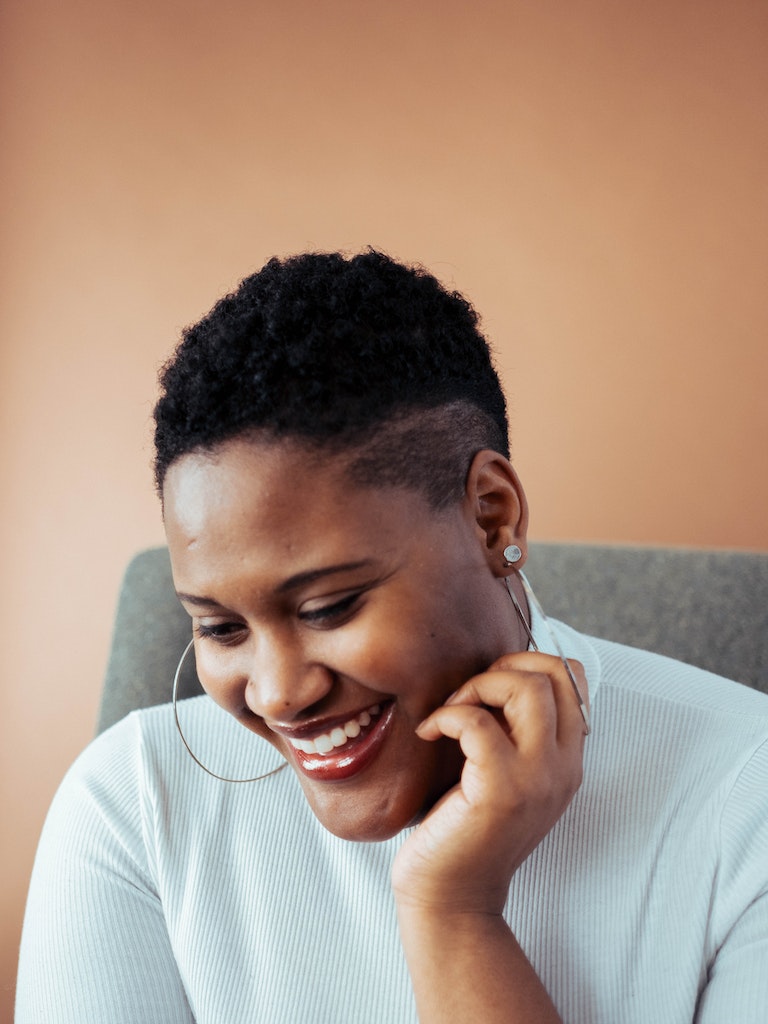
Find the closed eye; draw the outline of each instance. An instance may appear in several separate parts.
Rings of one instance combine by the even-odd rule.
[[[312,626],[323,628],[330,628],[343,624],[350,619],[356,610],[363,593],[355,591],[332,603],[315,608],[305,609],[299,612],[300,620]]]
[[[232,622],[217,623],[210,625],[197,622],[194,626],[194,631],[197,637],[204,639],[210,639],[222,645],[233,644],[239,642],[243,637],[246,628],[240,623]]]

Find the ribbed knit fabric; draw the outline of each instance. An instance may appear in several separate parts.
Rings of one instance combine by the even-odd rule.
[[[407,1024],[417,1019],[389,886],[390,865],[405,836],[380,844],[353,844],[330,836],[314,818],[290,769],[248,786],[219,783],[192,764],[175,733],[171,708],[166,706],[133,714],[93,742],[70,770],[51,808],[38,853],[24,927],[16,1024],[171,1024],[194,1021],[200,1024]],[[768,697],[663,658],[585,637],[556,625],[564,651],[585,663],[593,700],[593,732],[587,743],[585,782],[566,813],[513,878],[506,917],[568,1024],[764,1024],[768,1016]],[[279,756],[204,697],[181,707],[191,745],[219,772],[241,774],[269,770]]]

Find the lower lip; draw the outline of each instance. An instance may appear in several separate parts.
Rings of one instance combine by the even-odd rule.
[[[309,778],[326,782],[346,780],[362,772],[377,756],[387,735],[394,716],[394,702],[385,706],[371,729],[362,736],[350,741],[340,748],[327,754],[307,754],[291,746],[291,752],[299,769]]]

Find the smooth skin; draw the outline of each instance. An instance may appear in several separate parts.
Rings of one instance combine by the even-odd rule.
[[[394,865],[393,882],[402,938],[422,1022],[556,1021],[561,1020],[538,978],[501,915],[513,874],[560,817],[581,782],[584,724],[563,665],[558,658],[533,653],[503,656],[485,673],[469,681],[417,730],[425,740],[448,735],[458,740],[466,758],[459,784],[441,799],[402,848]],[[584,683],[582,667],[571,661],[571,666]]]
[[[189,453],[170,466],[163,492],[166,529],[177,591],[193,619],[198,675],[211,698],[281,751],[295,770],[312,810],[327,829],[348,840],[383,840],[418,822],[395,860],[391,882],[421,1022],[558,1021],[558,1014],[501,915],[513,873],[558,820],[580,783],[585,726],[561,660],[525,650],[527,640],[505,591],[503,548],[514,542],[526,551],[527,508],[523,491],[509,462],[496,452],[482,450],[472,461],[463,498],[447,510],[433,511],[421,493],[400,488],[351,488],[342,456],[324,458],[296,443],[255,438],[229,440],[211,453]],[[285,733],[351,717],[376,702],[391,708],[391,721],[378,754],[364,770],[343,781],[326,782],[303,773]],[[586,691],[581,665],[570,664]]]

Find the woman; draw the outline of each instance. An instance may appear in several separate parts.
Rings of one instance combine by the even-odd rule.
[[[197,670],[208,697],[185,702],[179,722],[199,770],[176,737],[171,705],[134,714],[98,739],[73,767],[50,812],[31,888],[20,972],[19,1021],[321,1021],[613,1022],[763,1020],[768,990],[768,703],[764,697],[691,668],[546,624],[525,588],[527,505],[509,458],[504,399],[471,306],[427,275],[372,252],[358,256],[310,255],[269,263],[188,332],[162,375],[156,422],[156,470],[176,588],[192,622]]]

